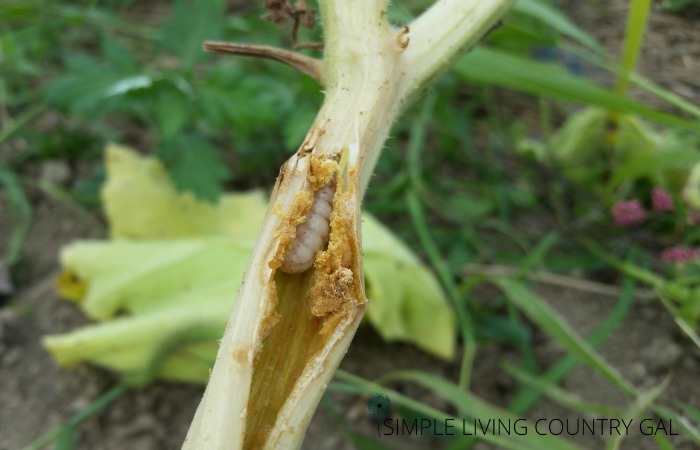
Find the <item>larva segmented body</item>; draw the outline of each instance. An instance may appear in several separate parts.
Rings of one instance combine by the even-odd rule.
[[[335,191],[335,183],[331,181],[316,192],[311,206],[308,211],[304,222],[297,226],[295,237],[286,254],[280,269],[285,273],[292,274],[304,272],[312,266],[317,252],[328,242],[330,231],[330,216],[333,208],[332,204]]]

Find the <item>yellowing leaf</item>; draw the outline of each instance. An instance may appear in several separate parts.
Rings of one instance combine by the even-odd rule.
[[[221,336],[267,207],[262,191],[224,195],[216,206],[200,201],[188,193],[178,193],[161,163],[125,148],[112,145],[107,150],[107,181],[103,195],[113,241],[79,241],[63,249],[61,256],[64,273],[59,282],[59,292],[67,297],[81,300],[81,306],[87,315],[103,322],[60,335],[45,337],[44,344],[62,365],[68,366],[85,361],[119,372],[127,382],[143,383],[155,378],[205,383],[217,349],[217,339]],[[371,304],[368,310],[369,321],[385,339],[411,342],[425,350],[443,358],[450,358],[454,353],[456,331],[455,321],[435,278],[406,246],[374,218],[363,215],[363,236],[367,284]]]
[[[230,311],[231,300],[235,292],[229,284],[214,288],[196,289],[183,295],[179,303],[138,315],[116,318],[108,322],[85,326],[68,333],[45,337],[43,343],[62,366],[69,367],[81,362],[88,362],[120,373],[124,380],[133,384],[142,384],[156,377],[174,380],[206,383],[209,368],[213,364],[219,339],[224,328]],[[202,345],[206,350],[206,355],[201,354]]]
[[[267,209],[267,200],[262,190],[258,190],[222,196],[216,205],[201,201],[188,192],[178,192],[167,171],[157,159],[142,156],[130,149],[112,144],[106,150],[107,181],[102,193],[105,210],[109,222],[112,237],[139,239],[162,239],[212,235],[226,235],[240,239],[255,239]]]
[[[364,262],[370,305],[367,311],[368,319],[384,339],[412,342],[424,350],[446,359],[450,358],[454,355],[455,345],[456,322],[452,312],[435,277],[424,267],[413,253],[385,227],[371,216],[363,214],[363,232]]]
[[[225,283],[231,288],[229,304],[233,299],[253,245],[250,241],[238,241],[227,238],[206,238],[194,240],[145,241],[80,241],[65,248],[61,254],[61,261],[64,267],[89,286],[81,306],[89,317],[99,320],[105,320],[119,312],[125,311],[135,314],[167,307],[180,301],[179,294],[219,283]]]

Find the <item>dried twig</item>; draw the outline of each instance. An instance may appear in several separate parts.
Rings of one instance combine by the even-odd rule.
[[[321,82],[320,60],[302,54],[275,47],[263,45],[242,44],[214,41],[208,41],[203,46],[204,50],[211,53],[226,54],[255,57],[275,60],[284,63]]]

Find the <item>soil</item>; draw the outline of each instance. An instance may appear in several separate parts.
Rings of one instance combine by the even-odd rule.
[[[18,449],[50,429],[62,424],[118,382],[112,374],[86,366],[62,371],[39,344],[42,335],[66,331],[86,322],[75,306],[57,298],[53,282],[58,270],[57,256],[60,248],[77,239],[102,238],[101,229],[64,203],[38,192],[31,193],[35,217],[23,251],[30,264],[11,305],[0,308],[0,450]],[[638,298],[624,322],[599,349],[601,355],[640,390],[650,389],[670,379],[661,401],[670,404],[681,401],[700,409],[700,353],[680,333],[672,318],[655,298]],[[78,426],[76,448],[93,450],[122,449],[156,450],[179,449],[204,389],[200,386],[158,383],[141,389],[130,390],[100,414]],[[651,18],[649,35],[641,61],[641,72],[663,86],[699,103],[700,43],[695,20],[655,11]],[[370,380],[396,369],[422,369],[455,380],[459,364],[439,361],[407,345],[384,343],[370,327],[359,330],[341,368]],[[588,333],[614,307],[615,297],[569,288],[535,284],[534,288],[580,333]],[[515,360],[517,353],[501,346],[489,345],[479,348],[472,384],[472,392],[495,405],[505,406],[513,394],[514,381],[500,367],[502,360]],[[592,31],[612,54],[619,53],[627,2],[621,1],[601,2],[568,2],[569,15],[583,28]],[[565,378],[562,387],[590,402],[623,408],[629,407],[629,399],[595,372],[580,365]],[[344,450],[354,448],[328,409],[320,406],[311,424],[303,448]],[[377,429],[365,406],[366,399],[331,391],[329,397],[347,425],[361,434],[373,436]],[[388,436],[381,441],[392,448],[420,449],[445,447],[447,442],[423,436],[402,437]],[[526,415],[530,418],[578,419],[580,415],[544,399]],[[541,367],[549,367],[565,353],[547,337],[537,334],[536,354]],[[444,409],[448,406],[427,392],[406,384],[393,387],[419,401]],[[622,442],[622,449],[656,449],[653,439],[636,431]],[[572,437],[584,448],[603,448],[604,440],[593,436]],[[9,216],[3,213],[0,217],[0,237],[9,236]],[[681,438],[670,436],[677,449],[695,448]],[[472,448],[483,450],[493,447],[480,442]],[[0,253],[5,251],[7,243],[0,239]],[[7,204],[0,197],[0,206]]]

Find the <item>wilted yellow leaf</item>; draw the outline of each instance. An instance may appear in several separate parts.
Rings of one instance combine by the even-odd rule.
[[[148,239],[164,239],[213,235],[226,235],[233,238],[254,240],[267,210],[267,199],[262,190],[225,195],[215,205],[199,200],[189,192],[178,192],[167,171],[157,159],[143,156],[127,148],[111,144],[106,149],[106,160],[107,180],[102,193],[103,203],[110,227],[111,236],[115,238]]]
[[[62,365],[87,361],[121,373],[125,380],[135,383],[147,382],[154,376],[174,380],[204,382],[216,353],[218,339],[221,335],[267,208],[267,201],[261,191],[223,195],[216,206],[199,200],[190,194],[177,192],[165,169],[156,159],[139,155],[126,148],[112,145],[107,148],[107,182],[102,193],[113,241],[79,241],[63,249],[60,257],[64,270],[58,291],[69,298],[82,298],[81,306],[89,317],[105,322],[60,335],[46,337],[44,343]],[[368,312],[369,321],[385,339],[411,342],[440,357],[449,358],[454,354],[455,321],[435,278],[410,250],[377,220],[365,214],[363,218],[363,237],[368,291],[371,302]]]

